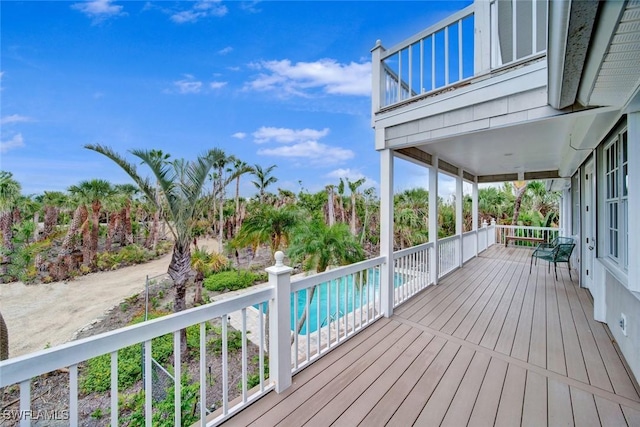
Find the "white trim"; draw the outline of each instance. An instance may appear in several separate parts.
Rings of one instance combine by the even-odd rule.
[[[629,215],[627,227],[629,236],[628,249],[628,259],[630,260],[627,273],[628,277],[628,288],[635,292],[640,292],[640,254],[640,215],[636,214],[640,211],[640,181],[640,112],[635,112],[627,114],[627,125],[629,177],[628,177],[630,185],[627,202],[628,206],[628,211],[635,214]]]

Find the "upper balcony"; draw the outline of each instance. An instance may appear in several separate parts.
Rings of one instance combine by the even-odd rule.
[[[478,1],[435,25],[389,49],[384,49],[379,42],[374,49],[374,74],[373,107],[374,113],[387,111],[409,103],[450,91],[501,71],[545,56],[547,47],[548,2],[544,0],[526,1],[504,0]]]

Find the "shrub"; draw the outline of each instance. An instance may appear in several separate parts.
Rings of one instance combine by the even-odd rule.
[[[254,284],[259,277],[259,276],[254,273],[245,271],[226,271],[211,275],[204,280],[204,285],[207,290],[212,291],[220,291],[228,290],[232,291],[246,288]]]

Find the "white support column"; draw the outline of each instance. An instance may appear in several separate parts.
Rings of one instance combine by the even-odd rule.
[[[629,289],[636,292],[640,292],[640,264],[637,259],[640,259],[640,216],[636,213],[640,212],[640,189],[637,184],[640,182],[640,110],[627,114],[628,128],[627,134],[628,166],[628,219],[628,283]]]
[[[433,249],[431,257],[432,283],[438,284],[439,268],[438,229],[438,207],[437,203],[438,197],[438,156],[432,156],[432,165],[429,169],[429,242],[433,243]]]
[[[270,316],[269,331],[270,335],[269,344],[269,365],[270,377],[274,381],[276,393],[280,393],[290,387],[292,382],[291,365],[291,295],[290,274],[293,269],[283,264],[284,252],[278,251],[275,255],[276,262],[274,266],[265,269],[269,275],[269,286],[273,287],[275,295],[269,306]]]
[[[475,244],[475,257],[479,256],[478,255],[478,250],[479,246],[478,241],[478,224],[479,220],[478,215],[479,210],[478,195],[478,188],[477,177],[474,177],[474,180],[472,184],[472,230],[476,233]]]
[[[459,250],[458,253],[459,258],[458,262],[458,266],[461,267],[463,266],[463,235],[464,231],[463,222],[463,206],[464,202],[463,185],[463,171],[460,167],[458,175],[456,179],[456,233],[459,237],[458,246]]]
[[[381,296],[382,312],[385,317],[391,316],[393,312],[394,282],[393,240],[394,236],[393,195],[393,185],[394,163],[393,152],[389,149],[380,150],[380,233],[380,255],[386,257],[386,262],[382,264],[381,271]]]

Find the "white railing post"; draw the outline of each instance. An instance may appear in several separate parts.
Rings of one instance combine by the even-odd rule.
[[[458,264],[457,262],[458,267],[463,267],[463,258],[464,254],[463,245],[464,224],[463,217],[463,204],[464,200],[463,183],[463,169],[460,167],[458,175],[456,178],[456,204],[455,208],[456,214],[456,234],[459,238],[458,245]]]
[[[381,56],[384,51],[380,40],[377,39],[375,47],[371,50],[372,56],[372,91],[371,95],[372,107],[372,122],[376,114],[380,109],[382,104],[381,102],[383,89],[382,80],[383,73],[382,72]]]
[[[490,240],[488,236],[487,249],[491,244],[492,245],[496,243],[496,222],[495,218],[492,218],[491,221],[491,228],[492,236]],[[486,235],[489,236],[489,234]]]
[[[280,251],[275,253],[276,264],[265,269],[269,275],[269,284],[274,290],[274,299],[269,302],[270,317],[269,330],[270,334],[269,351],[269,372],[277,393],[281,393],[289,387],[292,381],[291,368],[291,287],[290,274],[293,269],[283,264],[284,253]]]
[[[474,180],[472,184],[472,230],[476,233],[476,237],[474,240],[475,247],[474,250],[474,256],[477,257],[479,252],[478,233],[478,215],[479,209],[478,192],[478,188],[477,177],[474,177]]]
[[[489,245],[489,239],[488,234],[489,236],[488,224],[485,219],[484,221],[483,219],[482,226],[483,230],[485,231],[484,236],[485,241],[483,246],[485,250],[488,249]]]
[[[394,261],[393,256],[394,242],[393,184],[394,164],[393,152],[389,149],[380,150],[381,179],[380,184],[380,255],[385,257],[386,261],[381,267],[380,289],[381,307],[384,316],[388,317],[392,316],[394,303]]]
[[[432,276],[432,283],[437,285],[439,276],[439,257],[440,257],[438,245],[438,166],[438,156],[432,156],[432,164],[429,170],[429,242],[434,244],[431,258]]]

